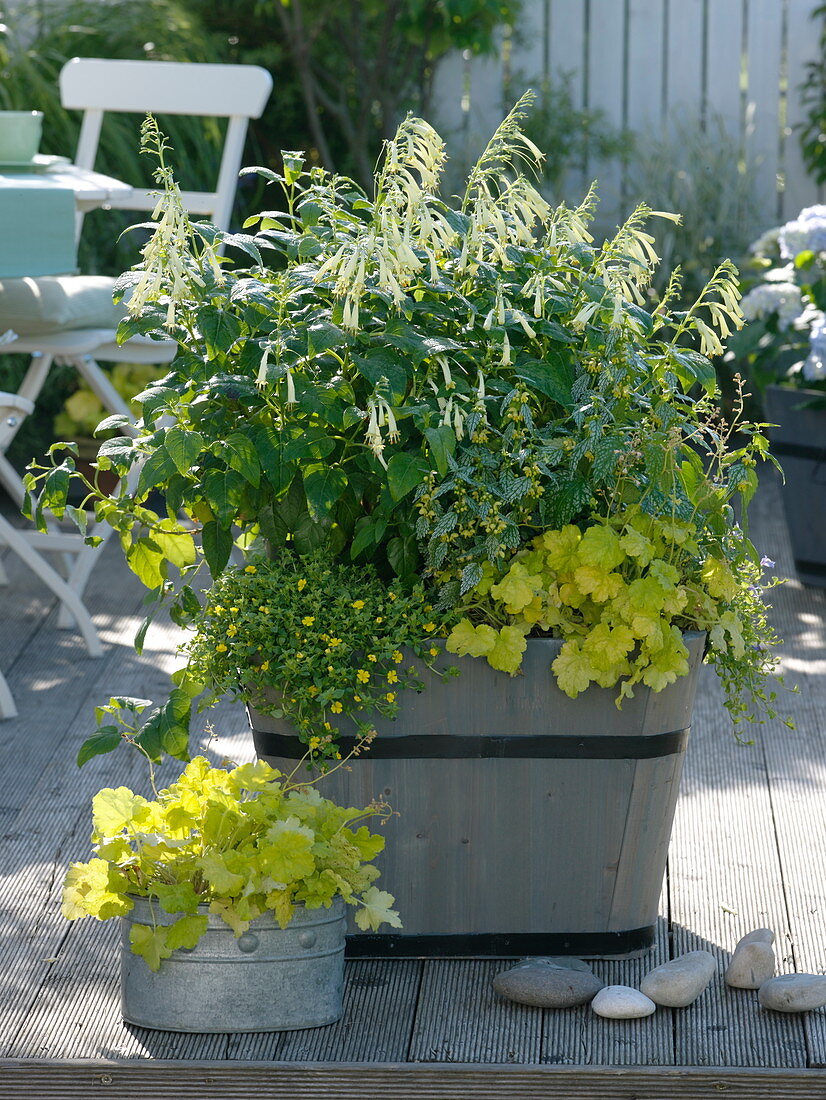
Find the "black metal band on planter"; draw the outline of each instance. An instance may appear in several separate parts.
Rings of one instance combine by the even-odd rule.
[[[398,737],[376,737],[368,750],[370,759],[643,759],[668,756],[685,750],[690,730],[685,728],[680,730],[649,735],[580,737],[555,734],[519,736],[410,735]],[[254,730],[256,751],[263,756],[300,760],[307,752],[307,745],[296,737]],[[343,756],[355,747],[356,739],[345,735],[337,740]]]
[[[773,442],[771,446],[772,454],[776,456],[804,459],[819,463],[826,462],[826,447],[792,443],[788,442]]]
[[[504,958],[530,956],[616,957],[645,951],[653,944],[655,928],[650,926],[614,932],[590,933],[509,933],[450,935],[402,935],[374,933],[347,935],[345,955],[349,958],[390,957],[404,958],[469,957]]]

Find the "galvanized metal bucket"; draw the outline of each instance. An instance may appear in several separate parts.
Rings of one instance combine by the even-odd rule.
[[[121,920],[121,986],[123,1019],[128,1023],[159,1030],[210,1033],[277,1031],[316,1027],[336,1022],[342,1013],[345,930],[345,903],[338,897],[330,908],[308,909],[297,907],[291,923],[283,930],[269,914],[256,920],[239,939],[219,917],[209,914],[209,928],[194,950],[178,949],[154,972],[131,950],[129,936],[133,923],[170,925],[177,919],[146,899],[136,897],[133,911]]]

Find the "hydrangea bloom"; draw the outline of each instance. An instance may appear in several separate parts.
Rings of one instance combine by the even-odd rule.
[[[803,377],[808,381],[818,381],[826,378],[826,316],[821,312],[819,317],[812,325],[810,332],[810,353],[802,366]]]
[[[816,205],[802,210],[795,220],[787,223],[781,229],[778,237],[781,257],[785,259],[792,259],[801,252],[807,250],[817,253],[826,251],[826,205]]]
[[[741,302],[741,309],[747,321],[766,318],[773,314],[777,314],[779,328],[788,328],[803,310],[803,301],[800,288],[792,282],[768,282],[755,287],[744,296]]]

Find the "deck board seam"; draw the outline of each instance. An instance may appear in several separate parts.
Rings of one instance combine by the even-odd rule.
[[[415,998],[415,1006],[414,1010],[411,1014],[409,1028],[405,1050],[405,1063],[412,1063],[412,1056],[417,1026],[419,1009],[421,1003],[425,969],[424,960],[419,960],[418,975]]]

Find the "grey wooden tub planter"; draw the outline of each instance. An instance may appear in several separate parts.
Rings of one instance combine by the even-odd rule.
[[[772,452],[781,463],[785,478],[781,493],[797,574],[803,584],[826,587],[826,408],[805,408],[806,402],[825,397],[820,392],[769,386],[765,394],[766,419],[777,426],[770,429]]]
[[[406,692],[398,719],[377,722],[378,735],[368,752],[321,782],[321,793],[345,805],[362,806],[375,796],[390,803],[398,813],[386,826],[387,847],[375,862],[382,872],[380,884],[395,895],[404,930],[348,935],[348,956],[445,957],[560,955],[619,958],[642,954],[651,946],[705,634],[684,635],[690,654],[690,673],[656,694],[641,686],[619,711],[615,704],[616,691],[593,687],[574,701],[559,690],[549,668],[562,643],[551,639],[529,639],[520,676],[512,678],[473,658],[439,658],[460,668],[460,677],[443,682],[425,673],[427,686],[423,693]],[[257,754],[276,767],[292,771],[305,749],[288,724],[248,707]]]
[[[177,919],[144,898],[136,898],[133,911],[121,919],[121,1005],[124,1021],[151,1029],[204,1033],[283,1031],[315,1027],[335,1022],[342,1014],[346,905],[340,897],[328,908],[308,909],[297,907],[290,923],[283,930],[270,913],[258,919],[239,937],[218,917],[210,914],[208,930],[193,950],[177,949],[155,972],[130,948],[129,935],[132,923],[169,925]]]

